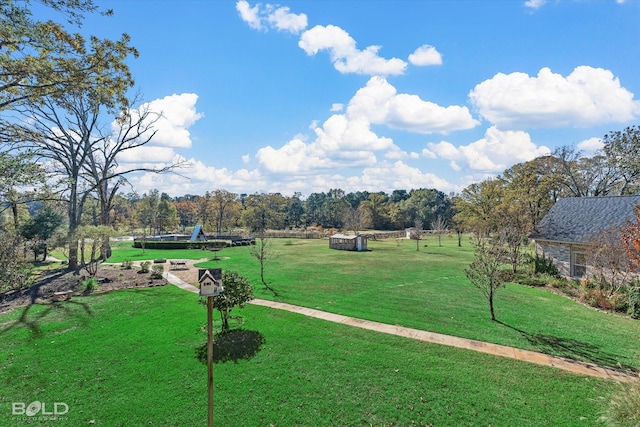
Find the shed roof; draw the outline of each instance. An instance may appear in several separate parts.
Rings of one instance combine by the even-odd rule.
[[[337,233],[338,234],[331,235],[330,238],[351,239],[357,239],[355,238],[359,236],[353,235],[348,235]]]
[[[633,220],[635,206],[640,205],[640,195],[633,196],[587,197],[576,197],[559,199],[535,228],[530,237],[537,240],[548,240],[572,243],[585,243],[598,233],[609,228],[623,225],[626,221]]]

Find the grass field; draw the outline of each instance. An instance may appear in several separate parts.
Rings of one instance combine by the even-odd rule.
[[[397,242],[393,240],[369,241],[371,251],[362,253],[330,250],[325,240],[272,239],[274,256],[266,262],[266,279],[278,294],[266,291],[259,281],[259,262],[250,256],[248,247],[225,248],[219,255],[228,259],[200,263],[199,267],[218,267],[237,271],[249,278],[254,285],[256,297],[275,300],[355,317],[528,349],[612,367],[638,368],[640,361],[640,322],[621,315],[600,312],[543,289],[510,284],[499,290],[496,300],[497,317],[500,323],[491,322],[487,303],[479,291],[469,283],[463,272],[473,258],[473,248],[467,240],[458,248],[456,238],[443,238],[443,247],[438,247],[436,238],[431,238],[418,252],[414,241]],[[178,257],[200,259],[203,251],[182,251]],[[120,257],[120,250],[116,248],[115,257]]]
[[[571,375],[558,370],[486,355],[370,332],[268,308],[249,306],[241,311],[244,329],[260,332],[266,343],[252,359],[215,364],[214,425],[221,426],[405,426],[413,425],[580,426],[596,424],[603,399],[611,389],[611,382]],[[83,297],[55,305],[37,305],[0,316],[0,376],[2,383],[0,398],[0,426],[40,425],[57,426],[95,425],[100,426],[193,426],[206,424],[206,367],[196,359],[196,349],[204,343],[206,311],[195,295],[172,287],[137,289]],[[56,420],[44,421],[11,414],[12,403],[37,401],[53,406],[53,402],[64,402],[70,410]]]
[[[257,306],[234,311],[244,330],[259,333],[266,342],[253,358],[215,364],[215,426],[405,426],[411,425],[574,426],[595,425],[613,387],[612,382],[573,375],[562,371],[463,350],[417,342]],[[0,316],[0,426],[37,424],[36,420],[10,413],[13,402],[66,402],[70,411],[54,421],[44,421],[39,425],[168,426],[206,425],[206,367],[195,356],[205,341],[206,311],[195,295],[169,285],[162,288],[138,289],[88,296],[53,305],[35,305]],[[225,259],[197,265],[238,271],[253,282],[257,296],[351,316],[530,349],[610,366],[638,367],[640,352],[640,323],[623,316],[599,312],[544,290],[515,285],[500,290],[496,303],[498,323],[490,321],[487,303],[462,273],[473,257],[473,249],[466,240],[460,249],[455,239],[443,239],[443,248],[433,239],[416,251],[415,241],[369,241],[370,252],[359,253],[329,250],[327,240],[273,240],[273,255],[266,264],[266,277],[278,295],[264,289],[259,280],[259,265],[246,247],[227,248],[217,254]],[[116,244],[111,262],[160,258],[212,259],[214,254],[200,250],[158,251],[134,249],[124,242]]]

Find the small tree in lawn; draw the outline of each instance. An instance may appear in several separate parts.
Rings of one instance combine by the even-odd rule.
[[[508,247],[504,244],[501,238],[492,241],[480,240],[475,251],[475,259],[464,272],[473,285],[481,291],[487,300],[489,305],[492,322],[496,320],[494,305],[494,300],[497,290],[504,286],[509,277],[509,271],[504,269],[503,265],[509,251]]]
[[[438,215],[435,221],[432,222],[432,228],[437,235],[438,237],[438,245],[442,247],[441,240],[442,234],[444,234],[448,229],[447,221],[442,218],[442,216]]]
[[[421,238],[422,240],[423,226],[422,222],[419,218],[415,221],[415,225],[414,230],[410,230],[410,239],[415,240],[416,242],[416,251],[419,251],[419,245]]]
[[[258,241],[256,245],[251,246],[250,250],[250,254],[259,261],[260,265],[260,273],[261,283],[264,285],[265,289],[269,290],[275,294],[277,294],[275,290],[267,283],[264,272],[265,270],[265,265],[268,260],[272,259],[274,255],[271,240],[267,239],[264,234],[260,234]]]
[[[228,271],[224,270],[222,277],[224,290],[217,296],[213,297],[213,307],[220,311],[222,322],[222,331],[225,332],[229,330],[229,318],[231,310],[235,307],[244,308],[245,304],[253,299],[253,289],[248,280],[243,276],[233,271]]]

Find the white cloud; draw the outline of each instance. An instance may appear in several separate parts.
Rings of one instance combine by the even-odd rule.
[[[330,110],[332,112],[339,112],[343,110],[344,108],[344,104],[340,103],[333,103]]]
[[[239,0],[236,4],[236,9],[239,13],[242,20],[246,22],[252,28],[258,30],[263,28],[259,14],[259,4],[251,8],[247,1],[243,0]]]
[[[381,152],[386,159],[415,159],[419,157],[418,153],[406,151],[395,145],[392,139],[378,135],[371,129],[372,123],[419,133],[445,132],[474,127],[477,123],[470,115],[466,107],[442,107],[422,100],[418,97],[404,94],[397,94],[396,89],[382,77],[374,77],[352,97],[344,114],[333,114],[320,125],[314,121],[310,127],[315,134],[315,139],[309,142],[300,134],[279,148],[271,146],[260,148],[255,156],[261,168],[271,174],[276,173],[292,175],[312,175],[338,168],[371,167],[378,162],[376,153]]]
[[[342,73],[352,73],[368,75],[396,75],[403,74],[407,66],[406,62],[398,58],[384,59],[377,54],[381,46],[370,46],[361,51],[357,49],[355,40],[342,28],[332,25],[324,26],[318,25],[302,34],[298,44],[308,55],[315,55],[320,51],[324,50],[328,51],[335,68]]]
[[[528,0],[525,2],[525,6],[532,9],[537,9],[539,8],[546,3],[546,0]]]
[[[468,145],[456,147],[446,140],[439,143],[428,143],[423,155],[430,158],[434,156],[452,161],[452,168],[460,171],[460,163],[466,164],[471,170],[499,173],[517,163],[528,161],[540,156],[550,154],[550,149],[544,146],[537,146],[532,142],[528,133],[521,131],[501,131],[495,126],[488,129],[485,133],[485,137]]]
[[[492,78],[477,85],[469,94],[470,99],[481,115],[492,123],[506,128],[563,127],[569,126],[586,127],[598,124],[627,122],[640,116],[640,102],[633,99],[634,95],[620,85],[619,79],[615,77],[611,71],[587,66],[579,66],[567,77],[554,73],[548,68],[541,69],[536,77],[531,77],[524,73],[497,74]]]
[[[307,18],[306,14],[297,14],[291,13],[289,7],[276,7],[267,15],[267,21],[275,28],[280,31],[286,31],[294,34],[298,34],[304,30],[307,26]]]
[[[431,173],[426,173],[399,160],[393,163],[385,163],[364,169],[362,173],[362,177],[359,183],[361,188],[373,191],[385,191],[389,192],[395,189],[435,188],[443,192],[458,191],[463,189]]]
[[[409,55],[408,59],[411,64],[418,66],[441,65],[442,63],[442,57],[435,47],[425,44],[416,49],[413,53]]]
[[[150,164],[156,164],[160,163],[165,164],[170,164],[176,155],[175,151],[169,147],[154,147],[151,149],[146,145],[144,146],[137,147],[124,151],[118,155],[118,161],[121,163],[139,163],[143,160]]]
[[[246,22],[252,29],[260,30],[270,28],[280,31],[289,32],[297,35],[307,27],[307,18],[306,14],[299,14],[291,13],[289,7],[279,6],[274,6],[270,4],[266,4],[263,8],[261,3],[251,7],[247,1],[243,0],[239,0],[236,4],[236,9],[239,13],[242,20]]]
[[[192,158],[188,162],[188,167],[176,171],[180,174],[161,174],[147,173],[131,176],[129,180],[137,192],[144,193],[156,188],[161,188],[163,192],[173,196],[189,194],[202,194],[215,188],[223,188],[233,192],[241,193],[255,191],[268,186],[266,179],[256,170],[239,169],[235,171],[206,165],[200,161]],[[178,155],[173,161],[187,160]]]
[[[603,148],[604,144],[601,138],[596,137],[592,137],[577,144],[577,148],[584,151],[593,152],[597,151]]]
[[[438,132],[445,133],[457,130],[469,129],[475,127],[478,123],[471,115],[467,107],[455,106],[443,107],[431,102],[423,100],[416,95],[404,94],[398,94],[395,88],[382,77],[372,77],[364,88],[360,89],[351,100],[347,109],[348,114],[353,117],[364,116],[371,122],[377,124],[383,124],[392,128],[426,134]]]
[[[344,115],[335,114],[325,121],[322,126],[312,127],[317,137],[313,142],[307,143],[300,137],[296,137],[280,148],[274,148],[269,146],[259,149],[255,156],[261,166],[271,173],[300,174],[311,175],[320,170],[343,167],[360,167],[377,163],[375,151],[391,149],[395,148],[391,139],[378,136],[370,130],[369,123],[365,120],[351,120]]]

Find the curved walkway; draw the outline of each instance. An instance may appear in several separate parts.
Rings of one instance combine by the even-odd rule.
[[[576,374],[609,379],[624,382],[629,382],[638,379],[637,375],[631,375],[621,371],[592,364],[548,355],[541,353],[473,340],[399,326],[370,321],[279,302],[259,299],[253,299],[251,304],[289,311],[307,316],[360,328],[399,336],[426,342],[450,346],[518,360],[541,365],[555,367]],[[165,272],[164,276],[169,282],[182,289],[195,293],[200,293],[198,288],[185,282],[170,272]]]

